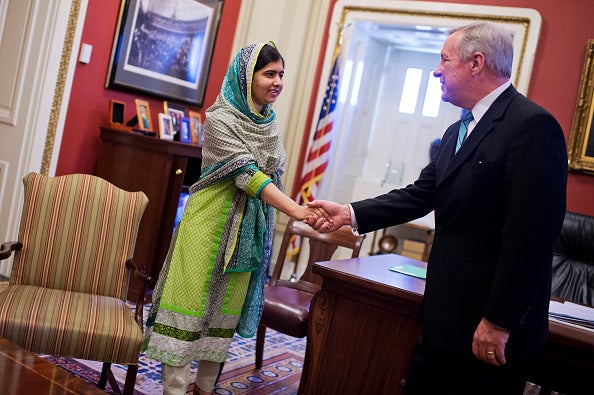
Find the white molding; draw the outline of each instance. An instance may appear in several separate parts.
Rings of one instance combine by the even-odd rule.
[[[11,142],[19,150],[18,158],[11,159],[11,172],[4,172],[2,182],[6,193],[1,196],[0,205],[2,212],[0,227],[0,234],[3,240],[15,240],[18,233],[23,197],[22,178],[31,171],[42,171],[44,155],[49,156],[48,175],[54,175],[61,142],[64,122],[67,109],[88,0],[47,0],[42,2],[32,2],[29,10],[30,16],[26,34],[26,40],[23,44],[24,49],[22,73],[24,83],[19,88],[19,97],[14,105],[23,107],[15,114],[15,123],[22,132],[19,136],[20,140]],[[73,7],[77,2],[79,6],[78,18],[75,22],[70,20]],[[66,62],[62,62],[66,45],[71,45],[71,53]],[[5,262],[0,265],[0,273],[10,272],[10,263]],[[46,144],[51,148],[51,152],[47,152]],[[53,130],[54,136],[48,135]],[[67,31],[74,28],[74,32]]]

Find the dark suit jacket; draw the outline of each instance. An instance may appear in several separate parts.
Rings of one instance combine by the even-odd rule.
[[[565,212],[567,169],[567,154],[563,132],[552,115],[523,96],[510,86],[497,99],[476,126],[455,156],[454,149],[460,122],[456,122],[446,130],[436,159],[426,166],[414,184],[374,198],[352,203],[359,229],[363,233],[409,221],[435,210],[435,236],[429,260],[423,308],[423,334],[433,345],[452,350],[470,350],[474,331],[483,316],[496,325],[512,331],[505,351],[533,355],[539,352],[548,332],[548,306],[550,298],[552,254],[553,244],[559,234]]]

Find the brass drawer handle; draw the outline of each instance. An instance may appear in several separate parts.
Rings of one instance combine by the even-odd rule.
[[[179,175],[183,173],[184,172],[180,169],[177,169],[175,172],[176,175]]]

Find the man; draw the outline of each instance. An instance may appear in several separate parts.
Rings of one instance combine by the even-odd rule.
[[[405,387],[407,394],[522,394],[530,368],[542,347],[548,332],[548,308],[550,296],[552,250],[565,214],[567,155],[562,129],[552,115],[516,91],[510,82],[513,52],[512,38],[509,32],[490,23],[475,23],[453,30],[443,45],[440,62],[434,73],[442,85],[442,99],[471,112],[472,118],[465,119],[467,128],[458,121],[446,130],[437,155],[422,172],[414,184],[377,197],[345,205],[319,200],[310,203],[310,207],[323,208],[331,217],[330,221],[310,217],[304,221],[322,232],[329,232],[348,224],[364,233],[410,221],[435,210],[435,236],[429,260],[421,323],[422,334],[410,365]]]

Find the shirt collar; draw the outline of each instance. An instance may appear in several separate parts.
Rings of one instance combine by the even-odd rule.
[[[511,81],[507,81],[495,89],[483,98],[472,108],[472,112],[474,119],[475,123],[478,123],[483,116],[494,102],[501,94],[504,91],[511,85]]]

